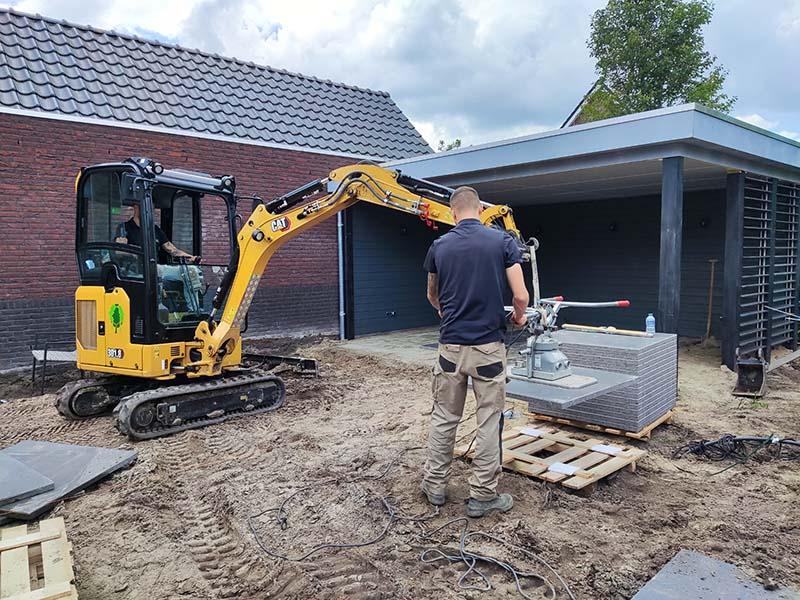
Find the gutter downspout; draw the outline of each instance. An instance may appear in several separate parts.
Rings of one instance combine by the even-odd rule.
[[[345,289],[344,266],[344,225],[342,212],[337,212],[337,235],[338,257],[338,284],[339,306],[339,340],[345,340]]]

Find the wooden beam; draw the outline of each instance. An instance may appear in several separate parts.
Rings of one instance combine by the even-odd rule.
[[[682,237],[683,215],[683,157],[670,157],[662,160],[661,227],[660,241],[659,286],[657,325],[659,331],[667,333],[678,333],[680,310]]]
[[[723,272],[722,324],[721,337],[722,361],[728,368],[735,369],[736,353],[739,344],[739,310],[742,276],[743,228],[744,208],[744,186],[745,174],[741,172],[732,172],[727,175],[726,186],[726,224]]]

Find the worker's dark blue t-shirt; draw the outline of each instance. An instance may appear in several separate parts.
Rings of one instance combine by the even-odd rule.
[[[449,232],[434,241],[429,250],[424,265],[427,272],[437,274],[439,300],[443,316],[440,327],[440,343],[449,344],[476,345],[498,341],[504,339],[505,327],[504,296],[507,288],[506,269],[522,261],[521,250],[511,235],[503,231],[485,226],[476,219],[465,219]]]

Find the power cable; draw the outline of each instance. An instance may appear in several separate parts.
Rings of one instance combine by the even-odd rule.
[[[472,541],[481,538],[501,545],[543,565],[558,582],[571,600],[575,600],[575,596],[558,572],[543,558],[523,547],[512,543],[498,536],[482,531],[469,531],[469,520],[465,517],[452,519],[430,531],[415,535],[423,544],[414,544],[423,548],[418,560],[428,564],[440,561],[465,564],[467,570],[458,578],[458,588],[465,590],[490,591],[492,587],[487,575],[477,566],[481,563],[499,568],[507,572],[514,580],[518,594],[527,600],[535,600],[522,589],[522,580],[529,578],[536,579],[546,586],[549,593],[548,600],[556,600],[559,592],[548,577],[534,572],[524,571],[505,560],[468,550],[467,545]],[[275,518],[282,530],[288,529],[287,504],[301,493],[313,488],[318,490],[321,486],[364,481],[377,481],[383,479],[407,452],[424,449],[420,446],[404,448],[377,473],[357,475],[349,478],[334,476],[302,487],[289,494],[278,506],[266,509],[248,517],[248,525],[257,544],[265,554],[276,559],[294,562],[300,562],[325,549],[346,549],[359,548],[375,544],[386,538],[393,526],[399,522],[414,522],[424,528],[424,523],[440,516],[438,506],[431,514],[412,516],[402,514],[395,505],[391,496],[377,494],[388,517],[380,533],[369,539],[362,541],[318,544],[302,554],[295,556],[288,556],[268,547],[256,528],[256,519],[270,512],[277,513]],[[438,544],[430,546],[432,536],[457,523],[462,523],[457,550]],[[470,576],[479,578],[483,583],[479,585],[466,583]]]

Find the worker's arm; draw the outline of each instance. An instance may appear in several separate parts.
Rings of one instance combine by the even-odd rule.
[[[506,273],[508,282],[513,295],[513,305],[514,311],[512,317],[514,324],[521,326],[525,325],[527,320],[526,311],[530,300],[528,291],[524,281],[523,272],[520,264],[515,264],[506,269]]]
[[[181,250],[169,241],[164,242],[162,245],[162,249],[170,255],[170,256],[178,258],[187,258],[194,261],[198,258],[186,252]]]
[[[436,273],[428,273],[427,293],[427,297],[430,303],[438,312],[440,317],[442,316],[441,308],[439,300],[438,283],[438,277]]]

